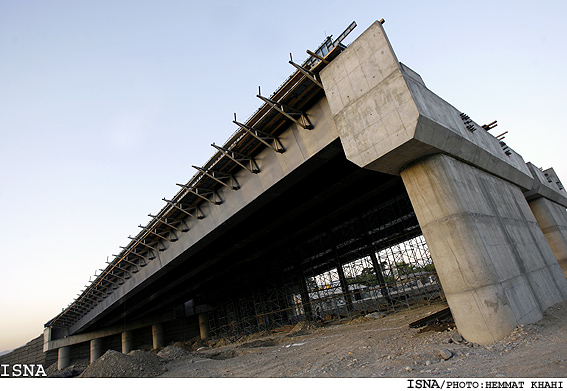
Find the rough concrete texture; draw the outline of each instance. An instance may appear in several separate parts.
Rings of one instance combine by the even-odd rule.
[[[560,182],[554,170],[551,168],[547,170],[543,171],[530,162],[528,162],[527,166],[534,179],[532,188],[524,193],[524,196],[530,201],[537,198],[544,197],[564,207],[567,207],[567,192],[561,187],[559,187]]]
[[[58,361],[57,366],[59,371],[60,370],[64,369],[69,366],[70,360],[70,348],[69,346],[65,346],[58,349]]]
[[[529,205],[539,225],[565,276],[567,276],[567,211],[564,207],[553,202],[543,197],[529,201]]]
[[[400,159],[394,159],[390,162],[388,153],[412,139],[417,125],[419,114],[403,76],[399,63],[379,22],[376,22],[325,68],[320,73],[327,97],[347,158],[363,168],[376,163],[377,158],[381,158],[380,171],[398,174]]]
[[[567,282],[520,189],[516,186],[448,156],[439,154],[422,159],[402,172],[402,177],[427,242],[442,285],[459,331],[468,341],[484,344],[492,343],[505,337],[518,325],[536,322],[542,317],[543,311],[552,305],[567,299]]]
[[[427,155],[441,152],[458,158],[516,184],[526,190],[531,189],[533,179],[521,156],[512,151],[507,155],[496,138],[475,123],[476,131],[467,130],[458,110],[427,89],[419,75],[399,62],[380,23],[376,22],[320,73],[329,103],[347,158],[360,166],[382,172],[398,175],[405,166],[414,160]]]

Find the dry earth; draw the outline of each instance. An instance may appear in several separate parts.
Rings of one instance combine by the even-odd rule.
[[[504,340],[488,346],[481,346],[462,340],[455,329],[440,331],[408,328],[409,323],[442,309],[445,305],[435,305],[406,310],[376,318],[362,317],[334,325],[299,324],[290,332],[254,335],[229,344],[222,340],[205,347],[197,343],[178,343],[153,353],[136,351],[126,355],[110,350],[83,371],[82,377],[250,378],[339,377],[374,378],[454,378],[495,377],[518,378],[567,378],[567,302],[551,307],[539,323],[519,327]],[[87,365],[79,363],[72,370],[72,375],[77,375]],[[51,368],[48,372],[53,376],[63,374]]]

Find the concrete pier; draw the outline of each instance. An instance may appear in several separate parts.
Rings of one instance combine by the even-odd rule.
[[[377,21],[320,73],[328,100],[347,159],[363,168],[401,176],[412,203],[459,331],[468,341],[486,344],[504,338],[518,325],[538,321],[549,306],[567,299],[566,279],[528,204],[524,193],[531,190],[531,196],[564,199],[557,192],[544,186],[534,188],[534,174],[520,156],[468,117],[429,90],[420,75],[398,61],[381,25]]]
[[[133,338],[131,329],[130,331],[126,331],[122,332],[121,337],[121,349],[123,354],[128,354],[132,349],[132,344]]]
[[[531,201],[530,200],[529,205],[539,225],[565,276],[567,277],[567,211],[564,207],[542,197]]]
[[[208,313],[200,313],[198,316],[199,322],[200,336],[201,340],[205,340],[209,339],[210,335],[210,332],[209,317]]]
[[[517,325],[531,323],[540,320],[544,310],[556,303],[567,299],[567,283],[520,189],[516,186],[446,155],[436,154],[418,161],[404,170],[401,174],[428,245],[442,285],[459,331],[469,341],[487,345],[508,335]]]
[[[66,368],[70,363],[70,346],[66,346],[58,349],[58,370],[61,370]]]
[[[156,324],[152,325],[152,331],[153,349],[157,349],[164,346],[164,341],[163,326],[160,322],[160,324]]]
[[[90,341],[90,363],[92,363],[98,359],[102,354],[102,340],[101,338],[97,338]]]

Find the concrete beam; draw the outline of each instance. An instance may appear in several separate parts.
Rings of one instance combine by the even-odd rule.
[[[518,325],[532,323],[541,319],[544,310],[552,305],[567,300],[567,281],[555,259],[519,187],[451,157],[439,154],[427,157],[416,162],[401,172],[402,177],[429,248],[444,291],[460,333],[469,341],[485,345],[504,338]]]
[[[470,131],[461,118],[461,112],[427,89],[420,76],[399,62],[393,50],[380,22],[376,22],[359,37],[342,53],[322,70],[320,74],[328,100],[347,158],[361,167],[399,176],[403,168],[415,160],[431,154],[443,153],[457,158],[515,184],[526,190],[531,189],[533,180],[521,156],[513,151],[508,156],[496,138],[475,123],[476,131]]]
[[[44,352],[51,350],[86,342],[97,338],[101,338],[122,333],[122,332],[151,326],[156,323],[165,322],[174,319],[174,314],[167,314],[161,316],[149,318],[143,321],[130,322],[126,324],[108,328],[97,330],[97,331],[74,335],[59,339],[49,340],[44,343]],[[49,335],[48,328],[44,333],[44,338]]]
[[[542,197],[543,197],[567,209],[567,193],[563,187],[558,187],[561,183],[557,177],[553,168],[543,171],[529,161],[527,166],[534,179],[532,187],[529,191],[524,192],[525,197],[529,201]]]

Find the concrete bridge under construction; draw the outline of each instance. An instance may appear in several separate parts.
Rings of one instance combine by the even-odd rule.
[[[537,322],[548,307],[567,299],[567,194],[553,169],[543,170],[523,158],[491,132],[497,123],[482,125],[429,90],[420,75],[397,60],[380,21],[375,22],[347,47],[340,42],[355,28],[354,22],[337,40],[330,37],[301,64],[290,61],[296,70],[269,98],[258,93],[263,105],[246,121],[233,120],[239,128],[224,145],[214,145],[216,152],[187,183],[179,184],[181,190],[157,213],[72,303],[45,325],[43,351],[57,355],[60,369],[67,367],[71,359],[90,356],[93,361],[110,348],[126,353],[144,343],[159,347],[172,340],[271,330],[293,322],[388,309],[446,297],[459,332],[469,341],[487,345],[506,336],[518,325]]]

